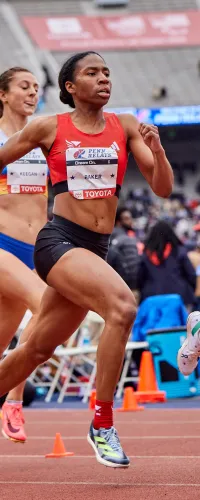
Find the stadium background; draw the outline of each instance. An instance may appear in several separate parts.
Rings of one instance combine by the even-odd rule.
[[[200,222],[200,143],[199,139],[200,117],[199,87],[200,83],[200,0],[12,0],[0,1],[0,73],[12,66],[22,66],[33,71],[42,86],[37,114],[52,114],[69,110],[59,100],[57,77],[61,65],[72,53],[93,48],[103,55],[112,72],[113,90],[109,106],[119,112],[126,111],[136,114],[139,120],[158,125],[163,145],[174,170],[175,186],[170,200],[162,200],[154,196],[130,156],[121,199],[131,209],[139,238],[143,238],[148,227],[161,217],[171,220],[179,236],[191,247],[195,245],[194,223]],[[58,393],[54,394],[55,400],[45,403],[41,392],[29,411],[25,409],[28,442],[25,452],[2,438],[0,459],[1,471],[1,499],[65,498],[67,493],[69,498],[88,498],[100,500],[103,492],[108,500],[112,498],[123,500],[133,491],[135,500],[166,498],[171,499],[180,498],[182,493],[187,500],[191,497],[191,486],[194,499],[199,499],[200,484],[197,473],[199,464],[199,405],[200,381],[196,373],[184,378],[173,369],[173,396],[181,398],[163,404],[150,405],[145,411],[132,414],[116,413],[115,417],[122,440],[133,463],[133,468],[117,476],[115,471],[100,470],[89,453],[85,437],[92,412],[83,410],[89,405],[67,399],[67,403],[57,404]],[[185,333],[185,328],[162,336],[163,354],[156,352],[156,375],[161,388],[169,389],[169,382],[161,380],[158,364],[162,363],[169,370],[169,364],[176,365],[176,353]],[[61,432],[67,449],[75,451],[75,459],[49,462],[47,467],[43,457],[51,450],[54,434]],[[54,378],[56,359],[54,355],[51,374],[47,365],[32,378],[40,390],[42,380],[45,393],[47,376]],[[111,21],[110,28],[113,34],[109,43],[102,25],[105,17],[108,21],[115,16],[119,19]],[[90,47],[96,33],[100,40],[99,45]],[[87,349],[88,337],[88,327],[82,337]],[[88,47],[82,45],[82,41],[90,32]],[[52,193],[50,188],[49,216],[52,208]],[[99,23],[93,20],[94,16],[103,20]],[[107,5],[97,6],[101,1]],[[56,23],[57,16],[63,20]],[[41,19],[50,18],[50,23]],[[63,381],[66,374],[63,370]]]

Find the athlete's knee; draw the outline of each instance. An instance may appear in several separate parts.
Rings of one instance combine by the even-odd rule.
[[[29,359],[30,359],[34,362],[36,366],[40,365],[44,363],[52,356],[53,352],[53,351],[49,346],[45,345],[41,345],[41,343],[36,340],[30,339],[32,340],[27,341],[26,344],[28,352]]]
[[[37,296],[31,297],[30,296],[30,301],[29,299],[28,304],[29,308],[33,315],[37,315],[39,313],[42,296],[42,293],[38,293]]]
[[[128,336],[131,328],[135,320],[137,307],[136,306],[136,302],[134,297],[131,291],[124,294],[119,298],[116,298],[112,307],[109,314],[110,319],[116,326],[120,327],[121,332]]]
[[[130,295],[128,296],[118,304],[119,309],[118,313],[121,319],[120,321],[124,326],[126,330],[126,331],[130,331],[131,328],[135,320],[136,314],[136,303],[134,297],[130,291]]]
[[[42,299],[46,286],[42,281],[41,284],[37,289],[32,290],[27,299],[29,309],[30,309],[33,315],[35,315],[39,313],[41,303]]]

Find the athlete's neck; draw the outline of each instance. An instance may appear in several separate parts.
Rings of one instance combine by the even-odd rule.
[[[81,107],[81,110],[78,106],[72,114],[71,112],[71,118],[74,125],[79,129],[85,132],[86,133],[94,133],[92,134],[98,133],[102,131],[105,125],[105,119],[103,115],[103,109],[97,110],[92,109],[87,106],[85,107]]]
[[[2,117],[0,120],[0,129],[4,132],[7,137],[10,137],[17,132],[23,129],[25,125],[26,125],[28,120],[26,116],[20,115],[10,109],[5,109]]]

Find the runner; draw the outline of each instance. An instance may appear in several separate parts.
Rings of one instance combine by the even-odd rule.
[[[26,341],[29,335],[31,325],[35,315],[38,311],[40,302],[45,286],[41,279],[33,272],[34,266],[33,256],[35,240],[39,230],[47,219],[47,190],[46,161],[40,149],[35,149],[17,163],[5,167],[0,177],[0,272],[1,276],[0,285],[0,357],[12,339],[27,309],[30,309],[33,314],[33,318],[23,332],[21,337],[20,342]],[[27,123],[28,117],[34,113],[38,100],[38,83],[35,77],[30,71],[20,67],[14,67],[0,75],[0,146],[3,146],[14,133],[23,129]],[[8,393],[7,399],[2,408],[2,432],[5,437],[17,441],[24,442],[26,437],[23,425],[24,421],[22,410],[23,391],[25,382]]]
[[[178,352],[177,363],[178,363],[178,367],[181,373],[185,376],[190,375],[197,367],[200,356],[200,311],[195,311],[190,313],[187,320],[187,336],[181,347]]]
[[[112,467],[129,467],[129,460],[121,446],[117,432],[113,426],[113,397],[124,357],[125,348],[136,314],[135,300],[132,293],[122,279],[106,262],[109,241],[115,219],[118,198],[126,169],[129,151],[133,152],[139,168],[150,186],[158,196],[167,197],[171,194],[173,183],[173,173],[161,144],[157,127],[141,124],[131,115],[116,115],[103,112],[103,106],[107,104],[111,93],[110,73],[103,58],[93,51],[74,55],[63,66],[59,74],[60,100],[74,108],[73,112],[60,115],[36,119],[21,132],[15,135],[0,151],[0,165],[4,165],[24,155],[37,146],[41,147],[47,159],[55,195],[53,221],[47,223],[39,233],[35,249],[35,264],[38,274],[48,285],[43,297],[37,321],[27,342],[14,350],[0,365],[0,393],[2,394],[25,378],[41,363],[50,357],[57,346],[70,337],[80,324],[89,310],[94,311],[105,319],[105,327],[100,340],[97,355],[97,397],[95,414],[88,435],[88,441],[94,449],[97,460],[104,465]]]

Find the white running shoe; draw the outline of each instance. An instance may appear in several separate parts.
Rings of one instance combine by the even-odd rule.
[[[179,348],[177,359],[179,369],[182,374],[186,376],[191,374],[195,369],[198,363],[198,360],[200,356],[200,311],[195,311],[188,315],[187,324],[187,337],[180,349]]]

